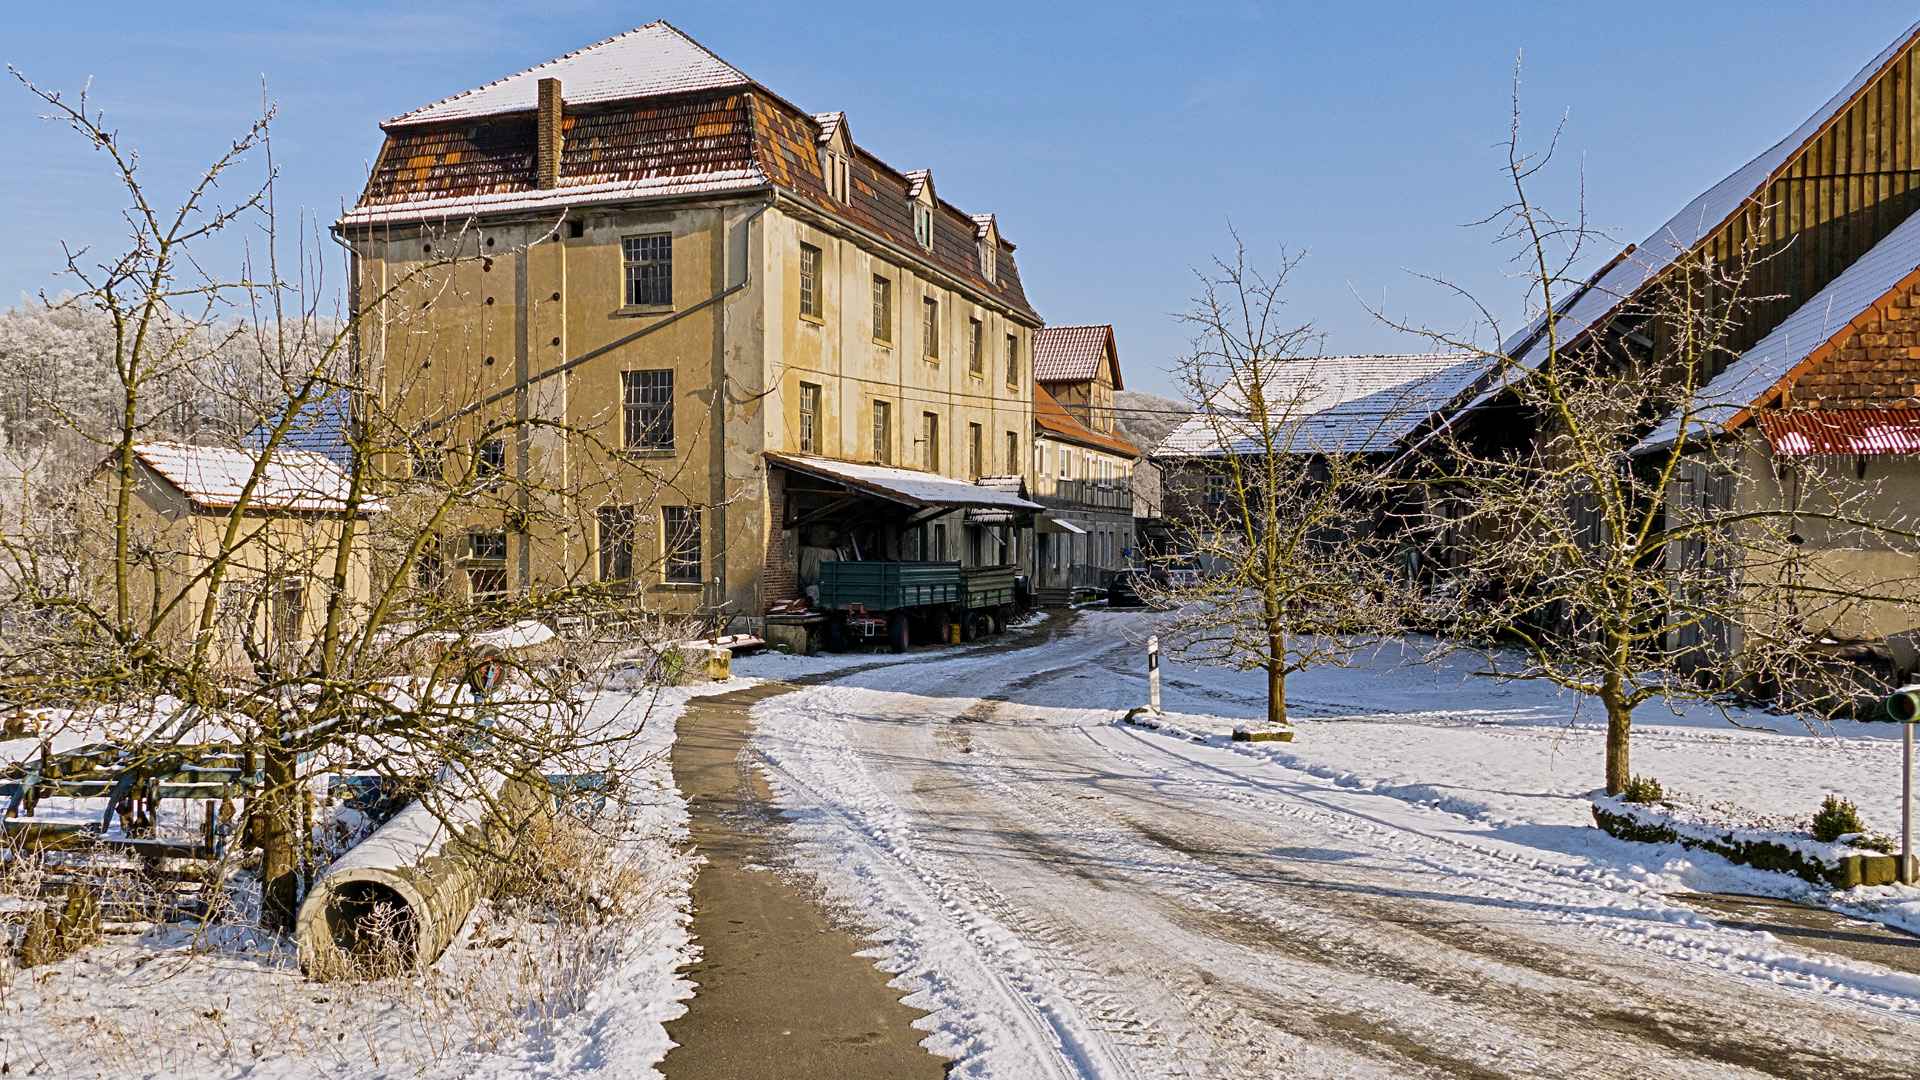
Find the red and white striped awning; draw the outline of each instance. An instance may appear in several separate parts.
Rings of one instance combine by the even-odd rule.
[[[1863,409],[1847,410],[1815,409],[1774,413],[1761,413],[1756,417],[1775,454],[1790,457],[1829,455],[1885,455],[1920,454],[1920,409]]]

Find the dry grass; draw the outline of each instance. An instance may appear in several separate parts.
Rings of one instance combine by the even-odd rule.
[[[666,845],[645,842],[630,819],[610,805],[608,814],[593,823],[565,814],[541,815],[524,831],[494,900],[481,902],[448,952],[428,969],[414,970],[378,940],[398,941],[391,913],[367,926],[373,944],[347,982],[319,983],[300,975],[292,943],[250,927],[256,907],[246,875],[230,875],[214,918],[202,931],[162,926],[137,939],[118,934],[57,964],[28,971],[0,969],[0,1061],[9,1076],[199,1076],[266,1066],[287,1075],[458,1076],[480,1055],[529,1051],[550,1045],[622,958],[635,924],[675,902],[657,855]],[[0,865],[0,894],[12,893],[32,867]]]

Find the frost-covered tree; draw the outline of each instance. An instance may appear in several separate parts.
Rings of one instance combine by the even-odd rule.
[[[1182,562],[1191,557],[1207,570],[1196,580],[1175,574],[1161,593],[1177,609],[1168,628],[1170,650],[1190,662],[1265,671],[1270,725],[1288,723],[1286,678],[1310,667],[1350,664],[1365,642],[1391,630],[1400,584],[1374,535],[1384,489],[1376,456],[1359,451],[1388,414],[1358,415],[1347,428],[1330,430],[1315,424],[1313,400],[1320,336],[1310,324],[1295,324],[1285,317],[1284,285],[1298,258],[1285,258],[1271,275],[1249,264],[1243,245],[1200,276],[1200,293],[1182,318],[1196,334],[1176,373],[1195,410],[1157,453],[1166,486],[1165,514],[1183,538]]]

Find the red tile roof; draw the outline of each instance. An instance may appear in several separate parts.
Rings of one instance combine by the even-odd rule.
[[[1035,386],[1035,421],[1043,431],[1087,446],[1128,457],[1138,457],[1140,452],[1133,444],[1119,437],[1100,434],[1089,428],[1069,412],[1043,387]]]
[[[1920,453],[1920,410],[1898,408],[1890,409],[1820,409],[1758,413],[1759,425],[1777,455],[1794,457],[1824,455],[1899,455]]]
[[[1048,327],[1036,330],[1033,336],[1035,382],[1071,382],[1090,381],[1097,378],[1100,364],[1111,354],[1116,358],[1112,371],[1114,388],[1123,389],[1111,325]]]

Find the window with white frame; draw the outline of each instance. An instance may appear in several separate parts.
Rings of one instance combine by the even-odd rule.
[[[821,387],[816,384],[802,382],[799,387],[799,446],[801,453],[819,453],[819,414],[821,398]]]
[[[843,203],[849,202],[850,184],[850,163],[847,158],[833,151],[822,151],[821,158],[823,181],[829,196]]]
[[[802,316],[811,319],[820,319],[823,305],[820,291],[821,249],[804,243],[800,247],[800,266],[799,311]]]
[[[626,305],[631,306],[667,306],[672,304],[672,238],[670,234],[623,237],[622,243],[626,288]]]

